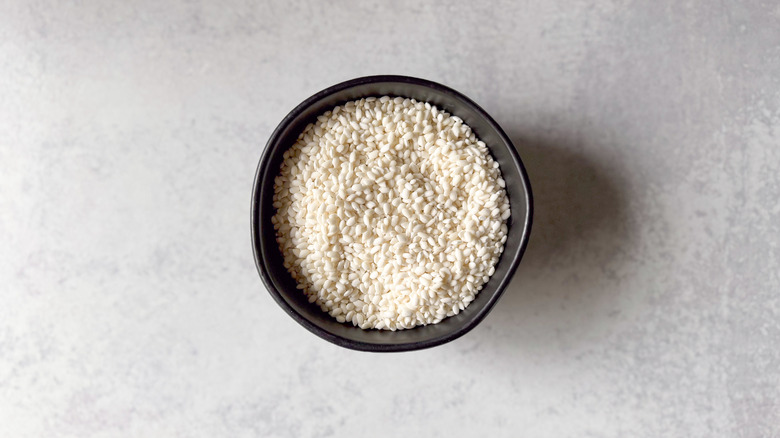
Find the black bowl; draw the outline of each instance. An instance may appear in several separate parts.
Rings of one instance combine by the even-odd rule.
[[[427,80],[402,76],[372,76],[354,79],[332,86],[308,98],[285,117],[272,134],[260,159],[254,183],[251,210],[251,228],[255,261],[263,282],[276,302],[293,318],[311,332],[330,342],[351,349],[376,352],[390,352],[423,349],[446,343],[463,335],[483,320],[498,300],[517,268],[528,242],[532,219],[532,195],[527,173],[512,143],[495,121],[473,101],[455,90]],[[366,97],[383,95],[407,97],[426,102],[461,118],[488,147],[494,159],[498,162],[505,182],[512,214],[508,222],[508,234],[504,251],[496,266],[496,271],[471,304],[457,315],[448,318],[437,324],[396,331],[364,330],[347,323],[340,323],[317,306],[310,303],[283,266],[283,258],[277,244],[271,218],[275,212],[272,205],[274,178],[279,172],[283,153],[293,144],[304,127],[322,113],[346,102]]]

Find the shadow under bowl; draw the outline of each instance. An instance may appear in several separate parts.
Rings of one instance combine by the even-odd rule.
[[[251,209],[251,230],[255,261],[262,280],[274,300],[294,319],[309,331],[326,340],[343,347],[356,350],[376,352],[393,352],[423,349],[443,344],[464,335],[482,321],[497,302],[517,268],[528,242],[532,219],[532,193],[527,173],[514,146],[498,124],[479,106],[460,92],[430,81],[406,76],[371,76],[350,80],[330,87],[305,100],[285,117],[272,134],[260,159],[254,182]],[[349,323],[339,323],[315,304],[311,304],[284,267],[271,219],[275,212],[273,207],[274,181],[279,172],[283,153],[292,146],[303,129],[323,113],[346,102],[372,96],[380,97],[384,95],[406,97],[426,102],[462,119],[487,146],[493,158],[499,163],[511,208],[511,216],[508,221],[508,233],[504,251],[497,264],[494,274],[465,310],[436,324],[395,331],[361,329]]]

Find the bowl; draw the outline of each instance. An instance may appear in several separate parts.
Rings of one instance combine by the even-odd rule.
[[[516,270],[528,243],[532,220],[532,194],[528,176],[516,149],[502,129],[486,112],[470,99],[457,91],[437,83],[413,77],[381,75],[358,78],[337,84],[315,94],[301,103],[286,116],[273,132],[259,161],[254,183],[251,206],[251,233],[256,265],[261,278],[272,297],[287,314],[312,333],[339,346],[356,350],[375,352],[393,352],[423,349],[443,344],[464,335],[482,321],[496,304]],[[499,163],[511,207],[506,244],[493,275],[465,310],[436,324],[395,331],[377,330],[363,330],[348,323],[340,323],[316,305],[310,303],[284,267],[271,219],[275,212],[273,207],[274,179],[279,173],[283,153],[295,142],[300,132],[319,115],[340,104],[366,97],[386,95],[406,97],[427,102],[462,119],[487,146],[492,156]]]

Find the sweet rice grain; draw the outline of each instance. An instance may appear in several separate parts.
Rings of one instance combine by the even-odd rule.
[[[285,266],[306,296],[340,322],[347,322],[364,329],[396,330],[437,323],[465,309],[492,275],[506,239],[510,208],[500,170],[485,146],[462,120],[426,103],[400,97],[385,96],[349,102],[323,114],[305,128],[293,146],[284,153],[280,171],[274,183],[274,205],[276,212],[272,219]]]

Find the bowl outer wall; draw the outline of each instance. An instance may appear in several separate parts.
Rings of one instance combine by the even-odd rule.
[[[258,165],[252,196],[251,219],[253,247],[257,268],[263,282],[274,299],[291,317],[311,332],[328,341],[350,349],[378,352],[404,351],[428,348],[451,341],[467,333],[486,317],[498,300],[514,274],[527,245],[531,228],[533,212],[532,193],[527,173],[512,143],[495,121],[473,101],[455,90],[427,80],[403,76],[371,76],[351,80],[330,87],[308,98],[289,113],[271,135]],[[407,97],[426,102],[462,119],[487,146],[492,156],[499,164],[506,186],[512,214],[508,222],[508,233],[504,251],[496,266],[496,271],[474,300],[465,310],[436,324],[396,331],[364,330],[351,325],[339,323],[317,306],[310,303],[283,266],[283,259],[276,241],[276,234],[269,218],[275,213],[272,204],[274,179],[279,171],[283,153],[293,144],[302,130],[318,116],[338,105],[365,97],[385,95]]]

